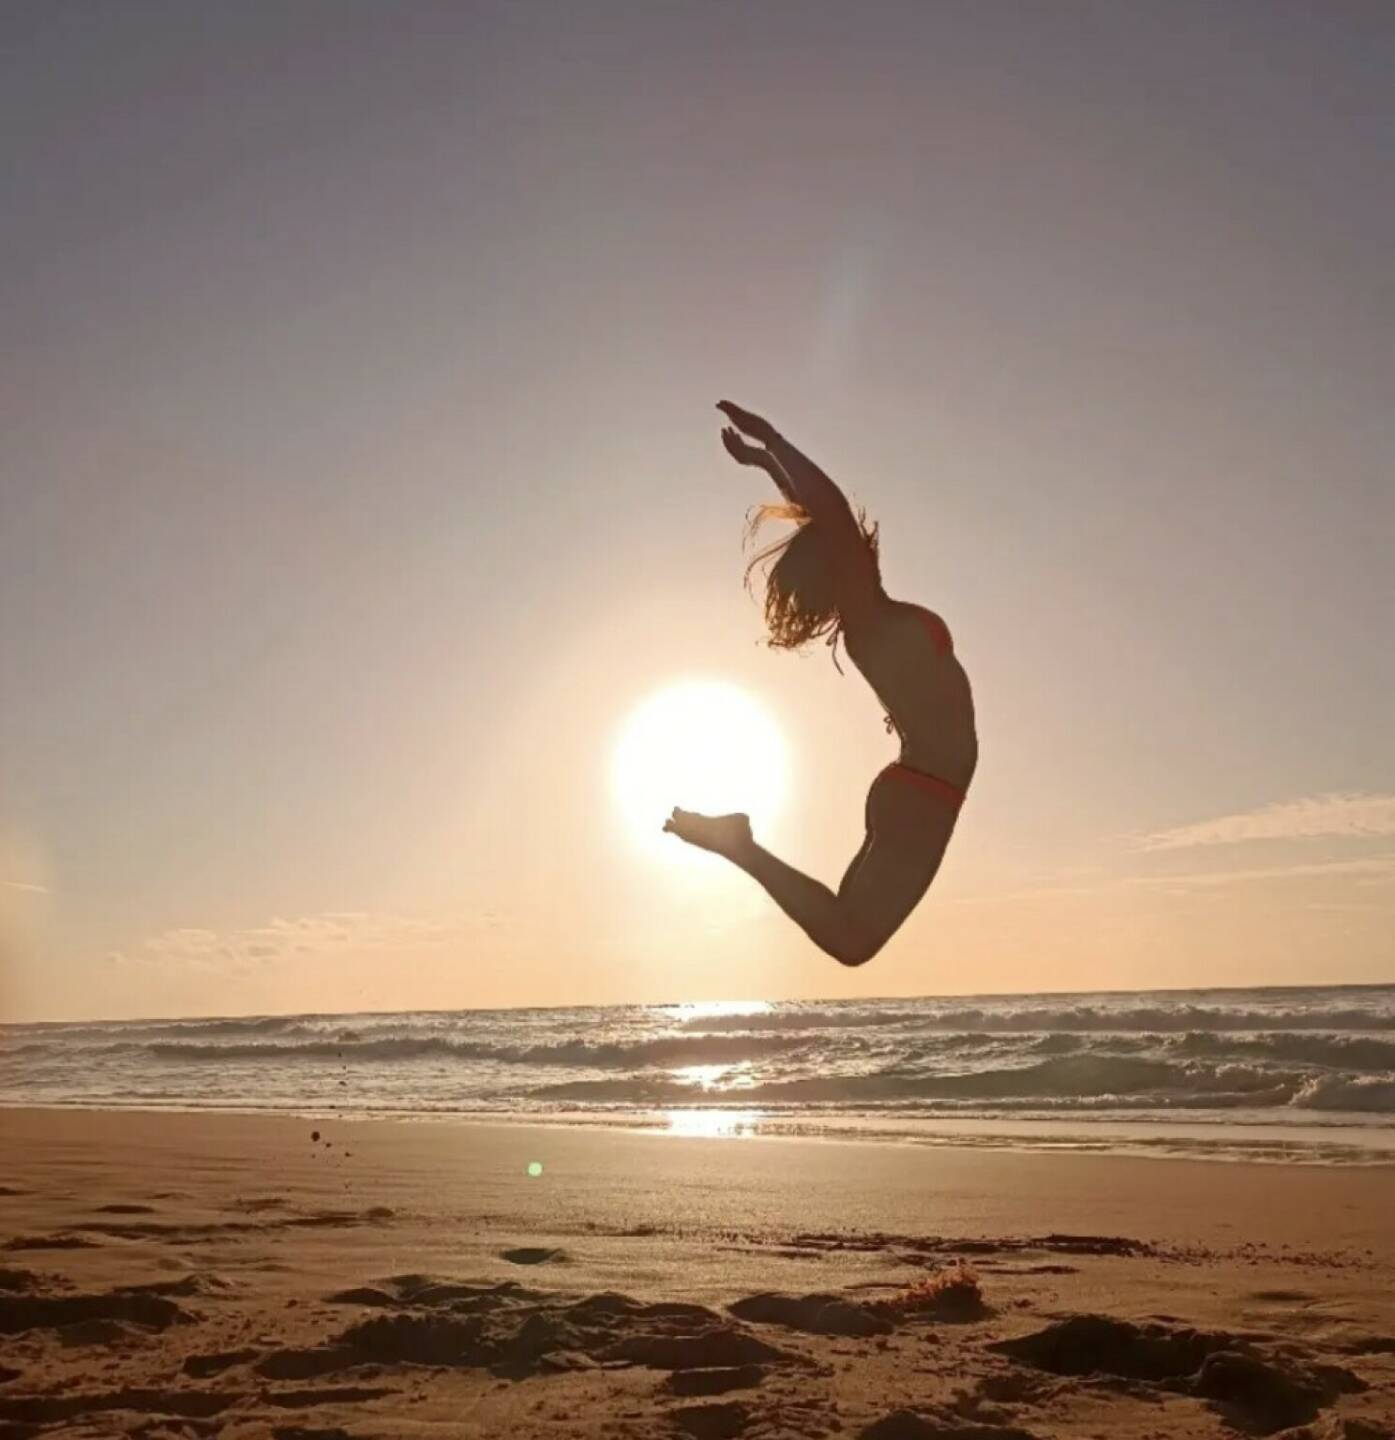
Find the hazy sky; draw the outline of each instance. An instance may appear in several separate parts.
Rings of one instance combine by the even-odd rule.
[[[10,0],[0,18],[0,1018],[1381,980],[1395,976],[1395,488],[1391,480],[1394,11],[1385,1],[820,3],[81,3]],[[742,514],[766,492],[720,453],[715,399],[764,410],[880,519],[888,589],[944,613],[976,689],[983,756],[955,841],[930,897],[876,961],[846,972],[809,945],[745,876],[641,855],[610,791],[614,740],[635,704],[684,676],[732,681],[765,705],[788,740],[793,790],[770,843],[832,882],[858,844],[866,784],[894,752],[857,674],[760,648],[759,612],[740,587]]]

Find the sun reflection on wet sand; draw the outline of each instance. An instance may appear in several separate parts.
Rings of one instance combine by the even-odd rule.
[[[763,1112],[696,1108],[685,1110],[673,1110],[666,1112],[667,1134],[688,1138],[716,1138],[743,1139],[757,1137]]]

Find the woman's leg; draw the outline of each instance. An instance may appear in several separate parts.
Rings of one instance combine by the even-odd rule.
[[[872,958],[894,934],[925,893],[939,865],[953,825],[953,814],[912,792],[883,807],[876,832],[870,831],[836,893],[783,861],[753,840],[746,816],[705,817],[676,809],[666,827],[686,840],[719,853],[752,876],[817,945],[845,965],[857,966]]]

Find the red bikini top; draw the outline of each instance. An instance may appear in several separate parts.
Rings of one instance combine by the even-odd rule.
[[[917,613],[922,617],[930,634],[931,639],[938,653],[945,655],[952,653],[953,649],[952,637],[945,622],[937,615],[923,607],[916,606]]]

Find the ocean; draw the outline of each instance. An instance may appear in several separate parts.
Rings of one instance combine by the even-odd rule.
[[[926,1144],[963,1144],[1341,1164],[1395,1163],[1395,986],[1340,987],[692,1004],[0,1025],[0,1104],[284,1112],[313,1117],[484,1118],[651,1128],[679,1135],[744,1137],[789,1134]]]

